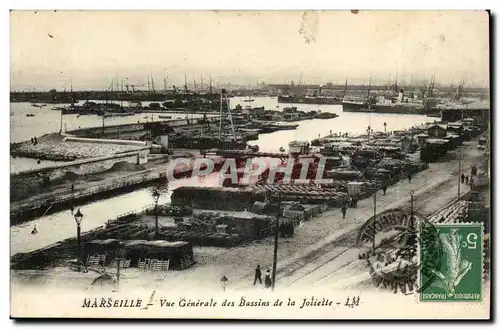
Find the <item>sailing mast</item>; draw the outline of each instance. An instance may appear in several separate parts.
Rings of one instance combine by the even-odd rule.
[[[203,74],[201,74],[201,90],[200,88],[201,92],[203,92],[204,88],[203,81]]]
[[[151,72],[151,80],[152,92],[154,93],[155,92],[154,81],[152,74]]]
[[[210,82],[209,91],[211,95],[212,93],[212,82],[211,73],[210,76]]]
[[[348,79],[347,75],[346,77],[343,93],[342,100],[344,100],[346,94]]]
[[[186,94],[188,90],[187,85],[187,76],[185,72],[185,81],[184,88]]]
[[[164,80],[163,78],[164,82],[164,92],[166,95],[167,91],[167,85],[166,74],[164,71]]]
[[[369,83],[367,94],[367,99],[369,105],[370,103],[370,96],[371,86],[372,78],[370,78]]]

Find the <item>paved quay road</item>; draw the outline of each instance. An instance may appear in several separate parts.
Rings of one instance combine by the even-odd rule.
[[[277,282],[276,289],[283,289],[290,286],[305,285],[322,280],[326,283],[337,280],[336,272],[344,268],[344,276],[349,267],[357,268],[355,262],[358,258],[359,250],[354,249],[357,230],[373,213],[373,197],[358,201],[358,208],[348,208],[346,219],[342,219],[342,215],[339,209],[330,210],[307,222],[297,230],[294,238],[280,239],[278,251]],[[258,289],[252,285],[255,265],[260,264],[264,275],[267,269],[272,269],[274,238],[269,237],[260,241],[229,249],[209,247],[194,247],[196,263],[194,267],[186,270],[169,272],[164,280],[154,283],[162,289],[182,290],[197,285],[206,289],[220,289],[220,279],[223,275],[229,278],[228,289],[235,290]],[[453,151],[448,154],[446,161],[430,164],[428,169],[415,175],[409,184],[407,179],[389,187],[385,196],[379,190],[377,200],[377,212],[399,207],[409,207],[410,191],[414,191],[415,211],[426,215],[438,210],[457,197],[458,174],[457,151]],[[464,172],[470,172],[471,165],[476,165],[485,152],[477,150],[475,141],[462,146],[462,167]],[[74,280],[70,280],[58,270],[52,274],[46,272],[44,282],[48,284],[67,287],[75,284]],[[131,288],[142,287],[146,288],[151,286],[151,281],[131,273],[134,279],[123,281],[123,285]],[[466,187],[462,185],[462,192],[466,191]],[[359,266],[360,273],[365,269]]]

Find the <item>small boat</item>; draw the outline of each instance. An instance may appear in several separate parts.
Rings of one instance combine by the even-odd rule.
[[[279,151],[283,153],[285,152],[285,149],[282,147],[280,147]]]
[[[26,114],[26,117],[33,117],[36,115],[32,114]]]
[[[48,105],[46,104],[42,104],[40,105],[36,104],[32,104],[31,103],[32,107],[36,107],[41,109],[42,108]]]
[[[248,98],[243,101],[246,102],[252,102],[255,100],[253,99],[249,96]]]
[[[173,116],[169,116],[159,115],[158,118],[163,119],[171,119],[172,117]]]

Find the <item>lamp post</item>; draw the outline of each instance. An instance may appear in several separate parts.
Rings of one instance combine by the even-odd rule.
[[[158,203],[160,195],[158,191],[156,189],[153,193],[153,197],[155,201],[155,237],[157,238],[159,234],[159,230],[158,215]]]
[[[83,214],[81,213],[80,209],[78,209],[74,216],[77,226],[77,261],[78,271],[81,271],[81,223],[83,218]]]
[[[222,287],[224,292],[226,291],[226,289],[229,279],[225,276],[224,276],[220,279]]]

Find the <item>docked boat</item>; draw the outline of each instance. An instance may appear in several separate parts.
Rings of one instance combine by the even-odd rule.
[[[254,102],[254,99],[253,99],[249,96],[247,99],[243,100],[245,102]]]
[[[374,104],[370,102],[364,101],[343,101],[342,104],[342,108],[344,112],[376,112],[375,109]]]
[[[158,118],[163,119],[170,119],[173,117],[171,116],[159,115]],[[146,116],[145,118],[147,118]]]
[[[342,99],[336,97],[316,96],[297,96],[283,95],[278,97],[278,103],[289,103],[306,104],[329,105],[338,105],[342,104]]]
[[[26,117],[33,117],[36,115],[32,114],[26,114]]]

